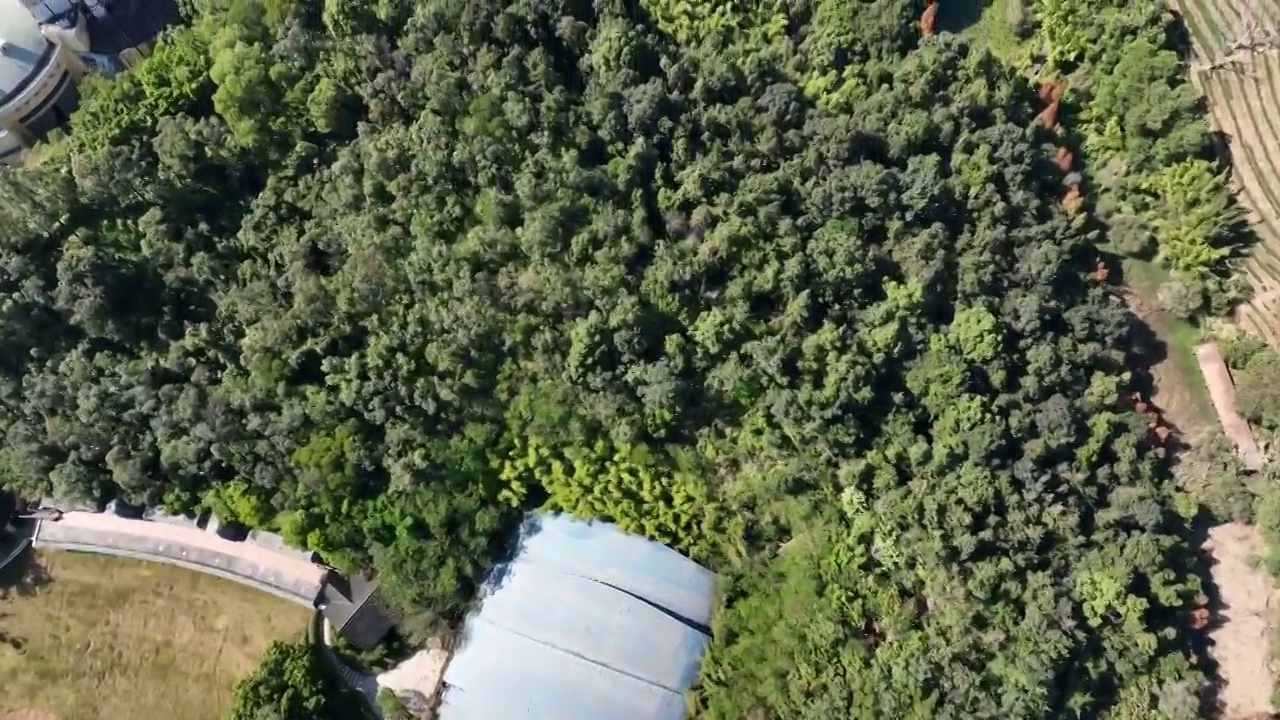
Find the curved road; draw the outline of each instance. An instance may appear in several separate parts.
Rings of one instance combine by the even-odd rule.
[[[238,542],[224,539],[211,532],[180,520],[151,520],[122,518],[114,514],[70,511],[57,520],[42,520],[37,523],[31,542],[37,548],[90,552],[170,564],[218,576],[264,591],[313,610],[329,570],[306,559],[304,552],[288,549],[280,550],[248,540]],[[377,686],[375,678],[347,667],[333,652],[330,625],[316,609],[315,621],[324,627],[314,638],[340,679],[363,698],[374,717],[382,717],[376,702]]]
[[[33,539],[35,547],[99,553],[172,564],[215,575],[259,589],[312,609],[327,574],[327,569],[308,561],[299,553],[273,550],[248,540],[241,542],[226,540],[192,525],[170,522],[123,518],[112,514],[70,511],[56,521],[45,520],[38,523]]]

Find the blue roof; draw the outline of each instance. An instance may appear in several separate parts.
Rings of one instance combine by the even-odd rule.
[[[701,658],[706,649],[716,581],[713,573],[665,546],[624,532],[607,523],[591,523],[560,515],[533,515],[524,521],[514,559],[496,568],[481,591],[480,605],[466,621],[461,643],[448,666],[439,717],[443,720],[492,720],[496,718],[531,720],[681,720],[686,714],[684,694],[696,678]]]

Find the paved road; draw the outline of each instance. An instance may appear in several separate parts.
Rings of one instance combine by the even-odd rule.
[[[64,514],[59,521],[40,521],[35,536],[35,547],[93,552],[141,559],[183,566],[246,584],[308,607],[312,607],[326,576],[326,569],[294,554],[272,550],[251,542],[232,542],[195,526],[123,518],[112,514],[72,511]]]

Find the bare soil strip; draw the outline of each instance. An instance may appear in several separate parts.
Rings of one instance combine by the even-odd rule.
[[[1210,573],[1218,591],[1221,603],[1214,629],[1210,632],[1211,654],[1218,664],[1222,684],[1219,696],[1223,706],[1223,720],[1241,720],[1255,714],[1270,712],[1275,683],[1271,668],[1271,639],[1274,633],[1276,600],[1280,597],[1268,572],[1257,564],[1256,559],[1266,552],[1266,546],[1256,529],[1242,523],[1229,523],[1211,529],[1204,547],[1215,561]]]

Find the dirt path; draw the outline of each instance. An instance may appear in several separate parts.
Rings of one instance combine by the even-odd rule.
[[[1203,382],[1196,364],[1188,348],[1181,348],[1171,342],[1170,322],[1164,313],[1150,304],[1143,295],[1154,295],[1155,289],[1142,284],[1125,292],[1125,298],[1130,311],[1156,335],[1157,342],[1165,345],[1164,350],[1158,352],[1139,341],[1131,350],[1137,356],[1132,359],[1143,366],[1150,375],[1152,390],[1150,401],[1159,410],[1165,421],[1174,426],[1184,438],[1191,438],[1204,429],[1212,426],[1212,409],[1206,392],[1202,392]]]
[[[1219,697],[1223,707],[1222,720],[1242,720],[1256,714],[1270,711],[1274,685],[1271,652],[1275,621],[1275,608],[1280,597],[1267,570],[1256,566],[1254,559],[1266,552],[1265,544],[1255,528],[1241,523],[1229,523],[1211,529],[1204,548],[1215,560],[1210,573],[1220,596],[1220,608],[1211,633],[1211,654],[1219,667],[1218,673],[1222,683]]]

